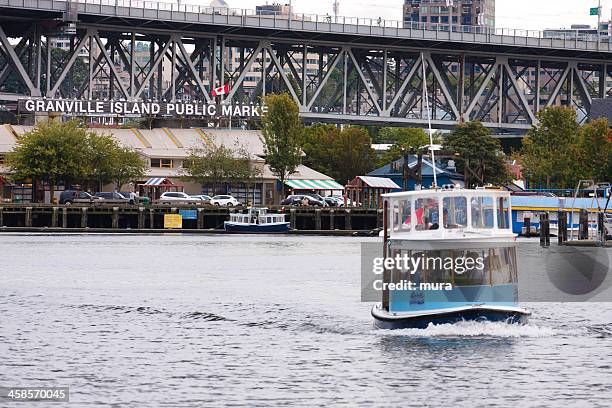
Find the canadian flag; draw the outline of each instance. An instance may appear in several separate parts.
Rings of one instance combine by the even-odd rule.
[[[226,84],[222,86],[214,89],[212,91],[212,96],[214,97],[222,95],[228,94],[230,90],[228,84]]]

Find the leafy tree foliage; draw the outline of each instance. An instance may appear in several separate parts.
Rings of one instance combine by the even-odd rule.
[[[284,184],[288,177],[295,172],[297,166],[301,163],[304,131],[303,125],[299,116],[299,107],[288,93],[267,95],[263,100],[268,109],[267,113],[262,116],[261,124],[262,140],[264,144],[264,152],[266,156],[266,161],[272,172],[281,181],[284,197]]]
[[[28,179],[47,182],[51,185],[51,195],[56,184],[61,181],[67,185],[78,182],[84,184],[89,181],[96,181],[98,189],[105,183],[116,181],[123,183],[143,177],[147,165],[134,150],[121,147],[109,136],[101,135],[82,127],[76,121],[66,122],[41,122],[18,140],[16,148],[7,155],[7,164],[13,179]]]
[[[492,137],[490,130],[486,128],[480,122],[474,121],[460,124],[447,136],[444,144],[445,150],[454,152],[458,154],[456,161],[458,171],[463,172],[466,186],[473,187],[487,183],[498,184],[508,183],[510,177],[506,162],[506,157],[502,151],[500,142]]]
[[[374,163],[374,153],[371,147],[371,138],[364,129],[357,127],[349,127],[342,130],[332,125],[317,125],[306,128],[304,148],[305,157],[304,161],[306,165],[330,176],[341,183],[345,183],[359,175],[363,175],[372,170]]]
[[[391,162],[408,155],[421,154],[425,154],[427,151],[427,147],[429,144],[429,138],[427,134],[423,129],[417,128],[384,128],[379,132],[385,140],[392,141],[392,145],[386,154],[382,158],[381,165]]]
[[[216,145],[213,141],[202,148],[195,148],[191,150],[190,155],[186,160],[183,171],[183,177],[197,181],[198,183],[212,185],[216,192],[225,193],[219,189],[224,185],[243,182],[250,186],[259,176],[261,172],[251,164],[251,156],[246,147],[237,144],[232,147],[228,147],[222,144]]]
[[[572,108],[558,107],[550,107],[540,112],[538,118],[540,123],[532,128],[523,142],[523,148],[519,158],[523,166],[523,173],[530,182],[549,188],[565,188],[575,186],[580,179],[593,179],[597,181],[609,181],[612,176],[612,146],[607,120],[601,119],[581,126],[576,123],[576,113]]]

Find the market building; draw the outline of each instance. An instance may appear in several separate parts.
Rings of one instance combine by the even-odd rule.
[[[168,180],[188,194],[231,194],[242,202],[257,205],[276,205],[281,201],[282,186],[265,161],[264,147],[259,131],[200,128],[180,129],[161,128],[155,129],[135,129],[94,128],[95,132],[112,135],[120,145],[132,148],[138,152],[148,165],[144,179],[121,187],[120,191],[137,191],[138,187],[154,177]],[[259,170],[260,175],[254,184],[239,183],[220,185],[202,185],[186,178],[184,172],[184,163],[194,148],[203,148],[210,144],[232,146],[240,145],[247,150],[251,158],[251,165]],[[286,182],[285,192],[315,192],[325,195],[334,193],[341,196],[343,187],[328,176],[301,164]],[[27,180],[21,183],[9,184],[5,181],[3,185],[3,199],[26,202],[33,201],[33,196],[44,202],[50,202],[49,186],[34,186]],[[5,155],[14,148],[20,136],[33,128],[29,126],[0,125],[0,175],[6,175],[8,169],[3,166]],[[114,184],[105,185],[103,191],[111,191],[115,189]],[[56,186],[56,197],[64,186]]]

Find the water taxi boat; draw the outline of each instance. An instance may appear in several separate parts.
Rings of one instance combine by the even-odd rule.
[[[267,212],[268,208],[263,208],[249,207],[247,213],[238,212],[230,214],[230,220],[224,223],[225,231],[232,233],[287,233],[289,230],[289,222],[285,222],[285,214],[272,214]]]
[[[384,194],[384,233],[383,258],[412,259],[413,268],[399,267],[397,263],[382,273],[382,303],[373,307],[372,312],[376,327],[385,329],[408,328],[425,328],[430,324],[454,323],[465,320],[503,321],[510,323],[525,323],[530,313],[518,306],[516,246],[516,237],[511,228],[511,217],[510,194],[505,191],[454,189],[436,189]]]

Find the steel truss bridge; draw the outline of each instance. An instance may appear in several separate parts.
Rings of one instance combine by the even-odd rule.
[[[578,112],[579,121],[587,120],[593,98],[612,97],[612,44],[599,40],[545,38],[512,32],[409,28],[378,22],[370,23],[295,15],[291,17],[259,16],[244,11],[124,0],[71,2],[59,0],[0,0],[0,105],[15,106],[15,101],[26,97],[146,100],[197,100],[209,103],[254,103],[268,93],[288,92],[300,106],[301,115],[306,121],[404,126],[426,126],[429,115],[435,128],[450,128],[462,121],[479,120],[497,132],[523,132],[536,122],[537,112],[550,105],[573,106]],[[230,85],[230,93],[213,99],[211,90],[224,84]],[[64,51],[54,49],[58,41],[65,41]]]

